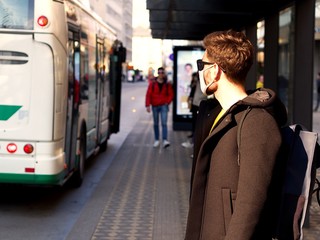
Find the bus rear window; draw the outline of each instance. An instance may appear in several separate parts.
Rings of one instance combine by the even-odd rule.
[[[15,29],[20,29],[29,30],[33,29],[34,7],[34,0],[0,0],[0,28]]]

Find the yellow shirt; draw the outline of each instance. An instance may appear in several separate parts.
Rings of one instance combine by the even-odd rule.
[[[223,115],[226,111],[227,110],[222,109],[221,110],[214,121],[213,125],[212,126],[209,134],[212,132],[215,126],[219,120]]]
[[[260,81],[257,81],[256,86],[257,90],[259,88],[263,88],[264,87],[264,83]]]

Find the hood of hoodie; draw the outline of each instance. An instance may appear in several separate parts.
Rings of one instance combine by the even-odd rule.
[[[248,92],[249,95],[245,98],[239,101],[229,109],[232,111],[237,108],[241,106],[247,108],[247,107],[256,108],[263,108],[271,114],[276,120],[279,126],[284,126],[287,122],[287,113],[286,108],[279,98],[277,96],[273,90],[264,88],[260,88],[262,89],[257,89],[253,91]]]

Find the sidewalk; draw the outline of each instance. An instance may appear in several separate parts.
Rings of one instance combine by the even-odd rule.
[[[67,240],[128,240],[182,240],[184,236],[188,206],[190,171],[192,159],[190,157],[192,150],[181,147],[181,143],[185,141],[189,132],[169,131],[170,148],[165,149],[161,148],[153,148],[153,132],[151,115],[144,115],[130,133],[122,146],[120,150],[93,194],[81,213],[74,227],[69,234]],[[320,239],[320,208],[314,196],[310,211],[310,227],[304,229],[304,240],[313,240]],[[169,129],[173,129],[169,120]]]
[[[309,227],[304,229],[303,234],[304,232],[304,240],[319,240],[320,238],[320,207],[316,199],[315,193],[312,198],[312,201],[310,209]],[[318,168],[317,173],[317,179],[319,179],[320,181],[320,172]]]
[[[188,205],[190,170],[192,161],[190,157],[192,150],[183,148],[180,144],[186,139],[187,132],[177,132],[169,131],[169,139],[171,146],[167,148],[153,148],[153,136],[152,115],[148,114],[142,117],[129,135],[101,181],[90,200],[86,205],[73,229],[69,234],[67,240],[86,240],[90,239],[95,240],[101,239],[116,240],[134,239],[145,240],[176,240],[184,238]],[[170,121],[168,128],[172,129]]]

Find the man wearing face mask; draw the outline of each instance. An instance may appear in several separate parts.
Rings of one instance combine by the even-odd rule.
[[[194,138],[194,159],[191,176],[190,202],[185,240],[192,240],[250,240],[257,240],[272,239],[272,215],[275,211],[270,203],[268,192],[274,165],[281,142],[280,126],[285,124],[287,120],[286,109],[272,90],[262,88],[248,94],[245,88],[245,80],[253,62],[254,50],[252,45],[243,33],[230,30],[221,32],[213,32],[204,38],[204,46],[206,50],[202,59],[197,61],[201,88],[202,92],[207,95],[214,94],[215,98],[201,101]]]

